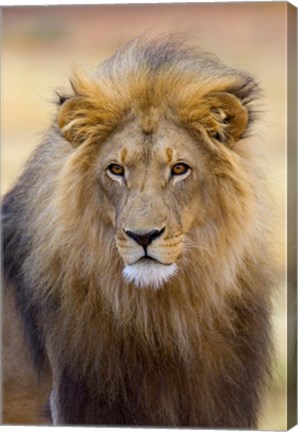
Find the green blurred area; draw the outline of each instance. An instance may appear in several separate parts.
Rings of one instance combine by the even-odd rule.
[[[43,131],[49,126],[55,112],[55,91],[68,86],[68,79],[71,69],[78,66],[91,71],[118,47],[129,40],[146,32],[157,34],[171,31],[188,33],[191,44],[215,53],[225,62],[252,73],[260,83],[264,91],[264,98],[262,102],[262,119],[259,123],[257,145],[262,146],[266,171],[276,213],[274,221],[280,279],[280,287],[274,298],[273,324],[276,354],[273,383],[266,396],[260,425],[260,429],[286,429],[286,295],[285,287],[286,257],[286,106],[286,31],[287,3],[226,3],[125,5],[111,6],[11,7],[2,8],[2,193],[6,192],[12,185],[32,150],[39,142]]]

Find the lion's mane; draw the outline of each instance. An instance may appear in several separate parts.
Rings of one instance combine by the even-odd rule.
[[[263,183],[256,160],[256,145],[251,133],[257,111],[254,104],[259,94],[259,87],[251,76],[223,65],[211,55],[186,48],[174,37],[148,41],[142,37],[120,50],[91,76],[77,75],[72,79],[72,93],[60,96],[58,116],[12,191],[4,198],[4,261],[7,277],[14,281],[16,298],[25,323],[36,365],[40,368],[49,357],[62,422],[88,424],[121,424],[256,428],[260,400],[269,367],[270,349],[269,319],[272,263],[268,245],[270,235]],[[182,126],[195,138],[202,134],[212,134],[226,144],[204,143],[204,153],[211,155],[210,169],[214,174],[213,189],[205,192],[210,198],[210,219],[205,226],[192,226],[186,244],[186,251],[180,263],[179,276],[158,290],[136,288],[123,280],[121,260],[115,246],[113,227],[107,221],[105,202],[99,208],[92,199],[96,186],[92,161],[98,145],[128,117],[132,106],[138,114],[149,134],[154,128],[154,110],[158,106],[170,119],[174,112]],[[210,116],[209,95],[224,92],[241,101],[248,117],[246,130],[240,134],[222,123],[219,109]]]

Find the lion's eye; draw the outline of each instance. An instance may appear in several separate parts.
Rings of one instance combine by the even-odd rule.
[[[118,176],[124,176],[124,168],[120,165],[116,164],[112,164],[108,166],[108,171],[112,174]]]
[[[190,168],[187,164],[183,163],[177,163],[172,167],[171,174],[175,176],[180,175],[186,174],[190,169]]]

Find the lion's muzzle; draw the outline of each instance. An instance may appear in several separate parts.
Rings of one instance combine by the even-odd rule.
[[[125,280],[133,284],[138,287],[144,287],[159,288],[167,282],[172,277],[176,274],[178,268],[175,262],[178,256],[177,249],[170,247],[167,240],[167,235],[166,226],[161,229],[122,229],[122,231],[117,237],[117,248],[124,262],[123,276]]]

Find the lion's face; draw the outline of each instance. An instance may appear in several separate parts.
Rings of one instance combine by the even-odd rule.
[[[203,158],[196,143],[186,131],[163,119],[152,134],[145,134],[137,121],[128,124],[109,138],[104,144],[100,152],[98,167],[100,174],[100,180],[109,208],[108,213],[115,230],[117,249],[124,262],[123,273],[126,279],[138,286],[148,286],[159,287],[176,273],[179,263],[179,257],[183,254],[186,235],[194,222],[203,217],[204,213],[200,181],[205,176]]]

